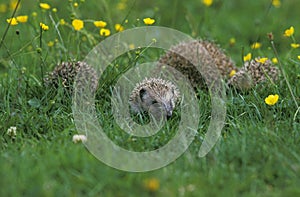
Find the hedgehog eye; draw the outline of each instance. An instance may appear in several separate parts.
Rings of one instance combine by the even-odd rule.
[[[151,104],[157,104],[158,103],[157,100],[153,100],[152,99]]]

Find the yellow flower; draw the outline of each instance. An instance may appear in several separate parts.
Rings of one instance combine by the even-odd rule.
[[[128,46],[130,50],[134,49],[135,47],[135,45],[133,44],[129,44],[129,46]]]
[[[49,41],[47,44],[49,48],[50,47],[54,46],[54,42],[53,41]]]
[[[286,37],[291,37],[294,33],[294,28],[292,25],[290,28],[285,30],[284,35]]]
[[[40,3],[39,5],[42,9],[49,10],[51,7],[49,4],[45,3]]]
[[[64,19],[60,19],[59,24],[61,25],[65,25],[66,23]]]
[[[78,3],[76,1],[73,5],[74,7],[78,7]]]
[[[277,94],[273,95],[269,95],[269,96],[265,98],[265,102],[266,104],[271,106],[272,105],[276,104],[278,102],[279,96],[280,95]]]
[[[291,43],[291,47],[294,48],[299,48],[300,46],[300,44],[296,43]]]
[[[160,186],[160,184],[159,180],[155,178],[153,178],[145,180],[144,185],[145,189],[147,189],[149,191],[154,192],[158,190]]]
[[[233,69],[233,71],[232,69],[229,75],[231,77],[232,77],[236,74],[236,70]]]
[[[94,21],[94,25],[97,27],[102,28],[106,27],[107,23],[103,21],[99,20],[101,21]]]
[[[85,36],[84,36],[80,39],[82,39],[82,41],[86,42],[87,41],[87,37]]]
[[[143,20],[144,24],[149,25],[151,25],[155,23],[155,19],[152,19],[148,17],[149,18],[144,18]]]
[[[119,10],[123,10],[126,9],[127,5],[123,2],[119,2],[117,5],[117,9]]]
[[[18,3],[18,0],[17,0],[10,1],[10,5],[9,3],[10,10],[15,10],[16,7]],[[21,5],[19,3],[18,9],[20,9]]]
[[[300,55],[299,55],[297,57],[300,61]]]
[[[263,58],[256,58],[255,61],[263,64],[269,59],[265,57]]]
[[[53,8],[52,11],[52,12],[56,13],[57,12],[57,8]]]
[[[115,30],[119,32],[123,31],[124,29],[124,27],[120,24],[115,24]]]
[[[247,55],[243,57],[244,62],[249,61],[252,59],[252,55],[253,54],[249,53]]]
[[[81,30],[84,26],[84,22],[82,20],[78,19],[74,19],[72,22],[72,24],[73,28],[77,31]]]
[[[277,8],[279,8],[281,5],[281,1],[279,0],[272,0],[272,5]]]
[[[28,19],[28,16],[26,15],[22,15],[24,16],[18,16],[17,15],[16,20],[21,23],[26,23]]]
[[[103,36],[109,36],[111,33],[109,29],[102,28],[100,31],[100,35]]]
[[[6,20],[8,24],[9,23],[10,25],[14,25],[13,26],[18,24],[18,22],[16,18],[10,18]]]
[[[202,0],[202,3],[206,6],[208,7],[212,5],[213,1],[214,0]]]
[[[251,47],[252,49],[256,49],[260,48],[262,44],[258,42],[256,42],[252,44]]]
[[[46,31],[49,30],[49,26],[45,25],[44,23],[40,23],[40,28],[41,26],[42,30]]]
[[[272,57],[272,62],[275,64],[279,63],[278,62],[278,60],[275,56],[273,59]]]
[[[0,3],[0,13],[5,13],[7,10],[7,5],[2,3],[1,5]]]
[[[230,37],[229,43],[232,47],[236,42],[236,39],[232,37],[231,39]]]

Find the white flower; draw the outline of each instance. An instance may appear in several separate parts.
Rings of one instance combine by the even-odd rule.
[[[7,134],[8,135],[11,137],[15,137],[17,133],[16,132],[17,128],[13,126],[12,125],[9,129],[8,127]]]
[[[85,142],[87,141],[87,137],[84,135],[77,135],[77,134],[73,136],[72,140],[74,143]]]

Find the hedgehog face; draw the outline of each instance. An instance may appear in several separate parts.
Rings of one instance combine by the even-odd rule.
[[[162,112],[169,119],[172,115],[175,105],[174,97],[175,98],[176,98],[175,94],[175,90],[172,88],[159,91],[161,92],[156,92],[153,90],[149,88],[142,88],[139,92],[140,102],[141,100],[140,105],[141,109],[145,112],[150,112],[155,117],[160,117]]]
[[[131,93],[129,100],[130,107],[130,111],[135,115],[140,114],[151,114],[155,120],[159,120],[164,117],[169,118],[171,117],[174,109],[180,97],[180,93],[177,88],[174,84],[168,81],[164,80],[160,78],[152,78],[148,79],[146,78],[135,87]]]

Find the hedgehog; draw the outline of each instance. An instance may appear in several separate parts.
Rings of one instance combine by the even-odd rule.
[[[237,71],[238,70],[234,63],[217,44],[206,40],[194,40],[192,41],[183,42],[170,48],[170,49],[164,56],[160,57],[158,65],[159,66],[167,65],[172,67],[179,71],[188,78],[192,86],[196,89],[202,89],[206,86],[205,83],[210,84],[218,78],[222,76],[222,79],[228,79],[231,72],[233,70]],[[200,59],[201,63],[201,73],[197,70],[194,64],[199,62]],[[202,75],[205,75],[205,82]],[[183,57],[188,57],[188,60]],[[192,59],[192,62],[188,61]]]
[[[175,107],[178,103],[180,99],[180,93],[176,85],[169,81],[159,78],[145,78],[144,80],[137,84],[130,94],[129,100],[130,112],[135,115],[140,114],[148,113],[150,112],[156,119],[161,117],[162,112],[168,120],[171,116]]]
[[[245,62],[243,67],[228,80],[227,84],[236,88],[239,90],[246,91],[252,88],[258,84],[261,83],[268,81],[274,82],[278,80],[279,76],[279,69],[273,65],[271,61],[269,60],[262,62],[260,57],[259,57],[254,60],[248,61]]]
[[[82,85],[77,87],[81,88],[79,87],[86,87],[83,85],[89,85],[91,90],[94,91],[97,89],[98,83],[98,78],[95,70],[85,62],[79,61],[76,62],[61,62],[63,63],[57,65],[52,72],[48,74],[48,76],[44,78],[45,84],[48,86],[52,86],[56,88],[60,86],[64,87],[66,90],[72,92],[73,90],[73,86],[76,76],[78,77],[78,82]]]

